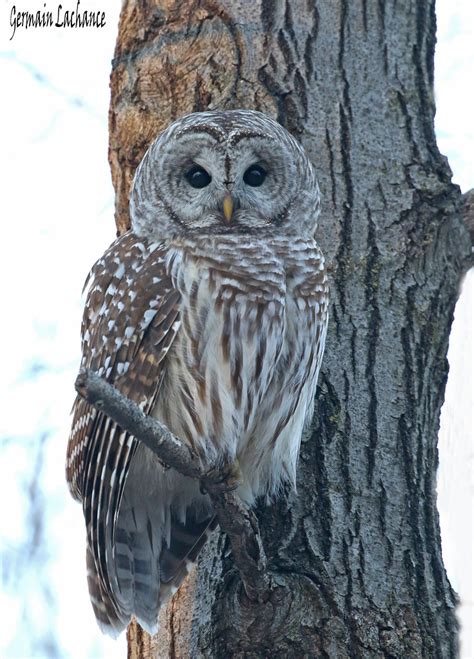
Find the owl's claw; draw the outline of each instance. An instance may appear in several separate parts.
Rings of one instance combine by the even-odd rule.
[[[211,485],[214,491],[227,492],[233,491],[238,488],[242,481],[242,475],[238,459],[233,462],[226,464],[218,468],[211,468],[201,480],[200,485],[201,493],[206,494],[207,492],[207,484]]]

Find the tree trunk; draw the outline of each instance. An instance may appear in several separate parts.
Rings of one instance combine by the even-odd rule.
[[[162,613],[162,632],[152,640],[133,624],[129,630],[129,657],[456,657],[457,649],[456,598],[448,582],[442,562],[436,498],[437,433],[448,368],[446,357],[450,327],[462,272],[468,267],[470,240],[459,214],[461,191],[451,183],[449,165],[437,149],[434,133],[433,64],[435,21],[434,0],[294,0],[184,0],[124,0],[111,81],[110,159],[117,198],[117,227],[120,232],[128,227],[128,195],[133,173],[151,139],[174,119],[191,111],[245,107],[261,110],[276,118],[302,142],[314,163],[320,182],[323,210],[317,237],[328,260],[331,277],[330,323],[313,424],[302,445],[297,493],[257,511],[274,584],[269,603],[257,605],[245,599],[225,536],[217,532],[200,557],[198,569]]]

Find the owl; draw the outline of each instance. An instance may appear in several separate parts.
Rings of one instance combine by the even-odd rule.
[[[260,112],[245,110],[193,113],[172,124],[152,143],[136,171],[130,198],[131,229],[116,240],[93,267],[86,282],[87,296],[82,325],[82,367],[97,373],[191,447],[204,470],[238,463],[241,475],[237,493],[249,507],[259,496],[272,501],[286,483],[295,484],[297,460],[305,421],[311,418],[319,370],[324,348],[328,311],[328,288],[323,256],[314,238],[320,205],[319,189],[312,166],[302,147],[282,126]],[[73,407],[73,422],[67,452],[67,478],[72,495],[82,503],[87,533],[86,561],[90,596],[97,621],[104,631],[116,637],[135,616],[143,629],[155,634],[160,606],[178,588],[216,523],[208,495],[200,489],[199,483],[162,464],[152,451],[78,396]]]

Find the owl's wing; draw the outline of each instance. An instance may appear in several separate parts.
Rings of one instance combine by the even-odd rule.
[[[82,326],[82,366],[100,375],[148,413],[153,407],[163,376],[162,362],[179,328],[179,293],[174,289],[165,269],[165,251],[160,244],[146,241],[129,232],[116,240],[94,266],[86,282],[88,291]],[[88,538],[88,559],[90,574],[94,563],[100,580],[95,584],[88,580],[96,616],[106,624],[121,614],[113,605],[114,597],[104,597],[103,588],[109,590],[107,563],[112,560],[113,534],[127,475],[138,441],[101,412],[96,410],[78,396],[73,407],[73,423],[67,451],[66,476],[73,496],[83,502]],[[111,611],[100,611],[106,602]],[[94,588],[100,591],[94,599]]]
[[[116,240],[92,268],[85,285],[88,290],[81,330],[82,356],[81,367],[97,373],[148,413],[152,407],[162,379],[162,362],[179,328],[179,293],[174,289],[165,269],[165,251],[159,243],[149,243],[128,231]],[[82,501],[88,492],[88,482],[94,474],[90,471],[100,463],[109,471],[111,466],[107,461],[110,444],[117,431],[117,425],[78,396],[73,407],[73,423],[68,445],[66,473],[72,496]],[[120,431],[117,451],[113,455],[123,459],[134,450],[136,442],[127,441],[127,434]]]

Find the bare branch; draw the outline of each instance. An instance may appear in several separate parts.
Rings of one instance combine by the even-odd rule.
[[[189,448],[189,447],[176,437],[162,424],[157,420],[143,413],[138,405],[124,396],[115,388],[92,371],[82,370],[75,381],[75,387],[78,394],[97,409],[103,412],[119,424],[122,429],[128,431],[158,456],[162,462],[171,466],[184,475],[195,478],[201,478],[202,472],[199,467],[198,459]]]
[[[266,558],[259,530],[258,522],[253,512],[246,507],[238,496],[232,492],[225,492],[221,494],[215,494],[210,490],[208,490],[221,527],[229,537],[232,547],[235,562],[238,568],[248,597],[252,600],[267,601],[270,587],[270,578],[266,570]]]
[[[157,420],[145,414],[138,405],[124,396],[115,388],[92,371],[82,370],[76,379],[75,388],[79,395],[89,403],[112,419],[157,455],[160,460],[185,476],[198,479],[211,498],[221,529],[226,532],[230,540],[235,562],[239,570],[247,596],[252,600],[266,601],[270,583],[270,579],[266,571],[266,558],[259,531],[257,519],[251,510],[247,509],[237,494],[230,490],[228,483],[228,471],[224,469],[219,473],[214,469],[206,471],[201,467],[199,459],[187,445],[169,431],[169,429]]]

